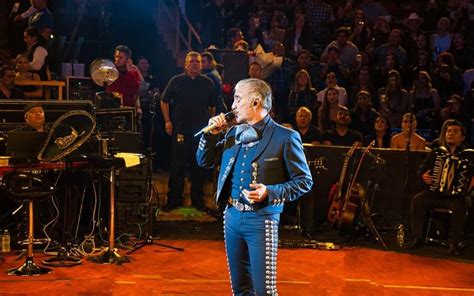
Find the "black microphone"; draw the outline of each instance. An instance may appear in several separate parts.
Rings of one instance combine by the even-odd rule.
[[[193,136],[195,137],[199,136],[204,133],[207,133],[213,130],[217,127],[215,124],[210,124],[202,129],[197,133]],[[234,111],[233,110],[229,112],[228,112],[224,115],[225,117],[226,122],[228,123],[234,119],[235,117]]]

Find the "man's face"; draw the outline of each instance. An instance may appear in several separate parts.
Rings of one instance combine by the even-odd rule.
[[[403,131],[408,132],[410,129],[410,116],[404,116],[402,122],[401,126]],[[413,130],[416,129],[417,123],[415,117],[413,117],[413,122],[412,126]]]
[[[369,71],[368,71],[364,69],[359,72],[359,82],[365,84],[369,82]]]
[[[138,67],[141,72],[144,73],[148,72],[150,65],[149,67],[149,63],[147,59],[143,59],[143,58],[138,61]]]
[[[462,130],[460,126],[454,125],[452,125],[447,127],[445,134],[446,140],[447,145],[458,146],[461,144],[465,137],[462,133]]]
[[[426,36],[421,34],[417,36],[416,41],[416,45],[418,49],[424,49],[426,47],[427,43]]]
[[[45,5],[44,0],[33,0],[32,3],[34,7],[34,8],[38,9],[42,9]]]
[[[189,75],[199,75],[202,69],[202,64],[201,57],[199,56],[191,56],[187,58],[185,64],[186,73]]]
[[[341,32],[337,34],[336,39],[338,43],[340,46],[344,46],[347,43],[348,37],[347,33],[343,32]]]
[[[31,46],[32,45],[36,42],[36,38],[32,37],[25,32],[24,33],[23,39],[27,47]]]
[[[262,79],[262,70],[260,66],[255,64],[251,64],[249,68],[249,77],[251,78],[255,78]]]
[[[117,68],[122,69],[126,67],[127,63],[129,58],[127,56],[124,52],[116,51],[114,55],[114,63]]]
[[[255,110],[252,109],[256,103],[251,99],[255,97],[255,93],[252,93],[247,85],[239,85],[235,88],[234,99],[233,103],[232,108],[236,117],[236,123],[246,123],[251,122],[256,118]]]
[[[351,121],[351,118],[349,112],[346,110],[340,110],[337,112],[336,119],[336,124],[342,126],[348,126]]]
[[[2,84],[6,87],[10,89],[14,87],[15,77],[15,73],[11,70],[6,70],[2,78]]]
[[[210,61],[207,57],[202,57],[202,69],[207,70],[211,69],[212,67],[212,65]]]
[[[392,30],[389,36],[389,44],[393,46],[398,46],[401,40],[401,33],[400,31],[395,29],[396,30]]]
[[[303,109],[301,109],[297,111],[295,118],[296,122],[296,126],[299,128],[308,128],[311,122],[311,117],[310,113]]]
[[[25,120],[30,126],[35,127],[42,127],[45,121],[45,117],[43,108],[41,107],[32,107],[25,115]]]

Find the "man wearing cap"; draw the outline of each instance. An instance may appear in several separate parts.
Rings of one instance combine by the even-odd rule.
[[[20,128],[19,130],[32,131],[42,132],[46,132],[45,121],[45,117],[44,110],[41,104],[36,102],[34,103],[30,103],[25,106],[24,111],[24,117],[27,124],[26,126]]]

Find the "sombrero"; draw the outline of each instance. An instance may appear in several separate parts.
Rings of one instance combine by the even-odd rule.
[[[80,110],[76,110],[64,114],[58,118],[51,128],[46,141],[38,155],[38,160],[49,161],[56,161],[68,155],[77,149],[87,140],[94,130],[96,122],[93,116],[88,112]]]

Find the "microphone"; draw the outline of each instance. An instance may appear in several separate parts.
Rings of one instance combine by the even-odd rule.
[[[208,133],[216,128],[216,126],[215,124],[211,124],[203,128],[197,133],[193,136],[195,137],[199,136],[202,134]],[[228,123],[231,121],[235,118],[235,114],[233,113],[233,109],[232,111],[228,112],[224,115],[225,117],[226,122]]]

